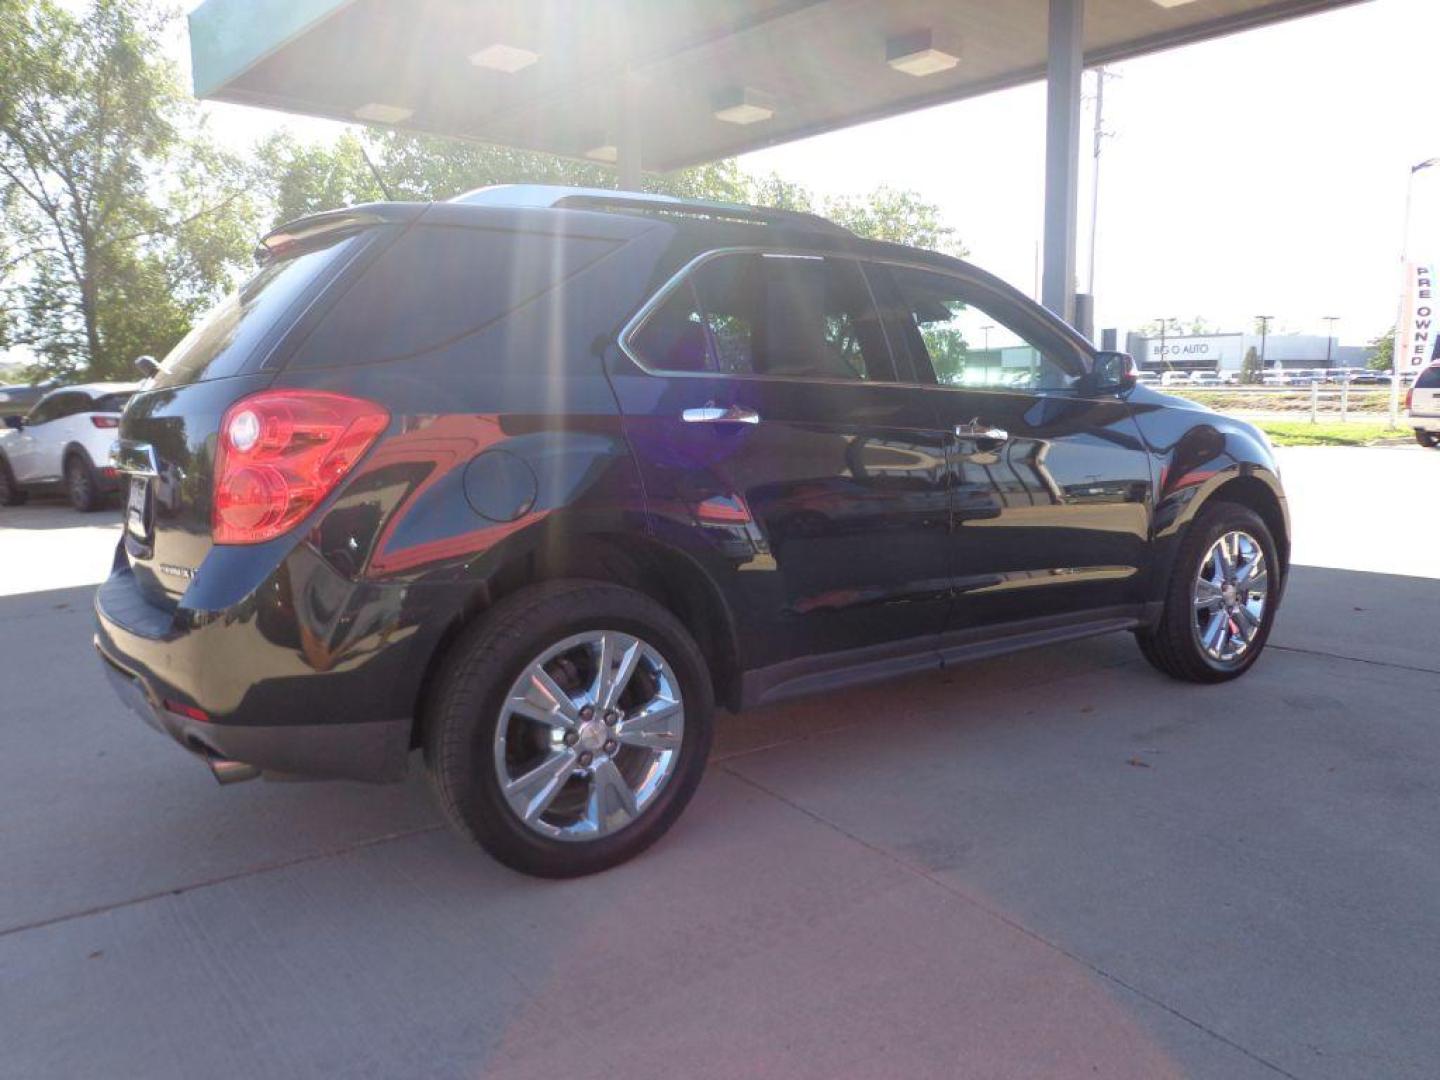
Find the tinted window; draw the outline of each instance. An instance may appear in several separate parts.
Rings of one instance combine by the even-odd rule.
[[[1414,384],[1415,388],[1426,389],[1440,389],[1440,366],[1431,366],[1420,373]]]
[[[403,235],[344,293],[293,362],[304,367],[379,361],[417,354],[473,332],[546,292],[615,248],[615,241],[584,237],[471,228],[416,226]]]
[[[39,424],[57,420],[84,410],[88,406],[89,400],[88,396],[77,392],[61,392],[50,395],[43,399],[34,407],[27,420],[28,424]]]
[[[770,254],[730,254],[708,259],[691,272],[642,325],[629,343],[646,365],[655,370],[863,380],[892,380],[894,376],[888,348],[863,275],[852,259]]]
[[[287,257],[268,261],[236,292],[225,298],[166,356],[153,386],[161,387],[229,376],[240,372],[260,344],[325,271],[336,265],[360,240],[351,232],[313,243]]]
[[[897,267],[889,269],[900,307],[897,321],[912,350],[927,358],[940,385],[1023,390],[1064,388],[1073,385],[1074,376],[1058,358],[1066,350],[1025,317],[1013,300],[958,278],[916,269]]]
[[[102,395],[94,399],[90,405],[88,411],[111,413],[121,413],[132,395],[129,391]]]

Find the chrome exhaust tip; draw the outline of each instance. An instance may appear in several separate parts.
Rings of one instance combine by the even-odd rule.
[[[241,762],[215,757],[207,757],[207,763],[216,781],[222,785],[227,785],[255,779],[261,775],[260,769],[256,766]]]

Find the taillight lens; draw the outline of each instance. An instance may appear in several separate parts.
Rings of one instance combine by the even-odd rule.
[[[119,424],[119,418],[114,416],[100,415],[91,415],[90,419],[93,426],[100,429],[111,429],[118,428]]]
[[[1410,411],[1412,408],[1414,388],[1413,385],[1407,389],[1405,403],[1405,407],[1406,411]]]
[[[328,392],[297,390],[265,391],[240,400],[228,409],[222,421],[216,457],[212,521],[213,541],[218,544],[254,544],[282,535],[300,521],[333,490],[390,423],[388,411],[376,403]]]

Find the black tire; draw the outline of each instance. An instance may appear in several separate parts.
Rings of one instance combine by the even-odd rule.
[[[5,458],[0,457],[0,506],[14,506],[23,504],[27,500],[28,494],[17,483]]]
[[[1221,501],[1205,506],[1192,524],[1182,542],[1166,589],[1163,613],[1155,627],[1136,631],[1135,635],[1143,656],[1158,670],[1178,680],[1200,683],[1219,683],[1241,676],[1256,662],[1266,643],[1275,617],[1282,580],[1276,545],[1267,525],[1255,512],[1241,505]],[[1193,591],[1202,560],[1221,535],[1241,529],[1256,540],[1264,555],[1268,578],[1268,594],[1257,635],[1243,654],[1230,662],[1221,662],[1208,655],[1200,645],[1193,625],[1196,615]]]
[[[79,512],[89,513],[99,509],[103,501],[99,488],[99,480],[87,457],[83,453],[73,452],[66,458],[64,470],[66,492],[72,507]]]
[[[564,580],[527,587],[501,601],[455,643],[424,706],[424,758],[441,806],[455,828],[507,866],[532,875],[557,878],[579,876],[607,869],[640,853],[668,830],[695,792],[708,756],[713,730],[713,692],[706,662],[690,634],[668,610],[640,592],[596,581]],[[634,820],[608,836],[584,841],[553,839],[528,826],[506,801],[493,751],[505,696],[529,664],[554,645],[575,634],[602,629],[617,630],[639,637],[655,648],[674,673],[684,700],[684,724],[678,758],[668,778]]]
[[[1415,429],[1414,433],[1416,441],[1420,446],[1428,448],[1434,448],[1440,445],[1440,439],[1433,433],[1419,429]]]

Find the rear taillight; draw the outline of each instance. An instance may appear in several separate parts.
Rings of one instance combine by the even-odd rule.
[[[119,418],[115,416],[97,415],[91,415],[90,419],[93,426],[102,429],[111,429],[118,428],[119,424]]]
[[[240,400],[228,409],[222,421],[216,456],[212,525],[215,544],[249,544],[267,541],[291,529],[334,489],[389,424],[389,414],[380,404],[326,392],[298,390],[265,391]]]
[[[1410,411],[1412,408],[1414,389],[1413,385],[1406,390],[1405,407],[1406,411]]]

